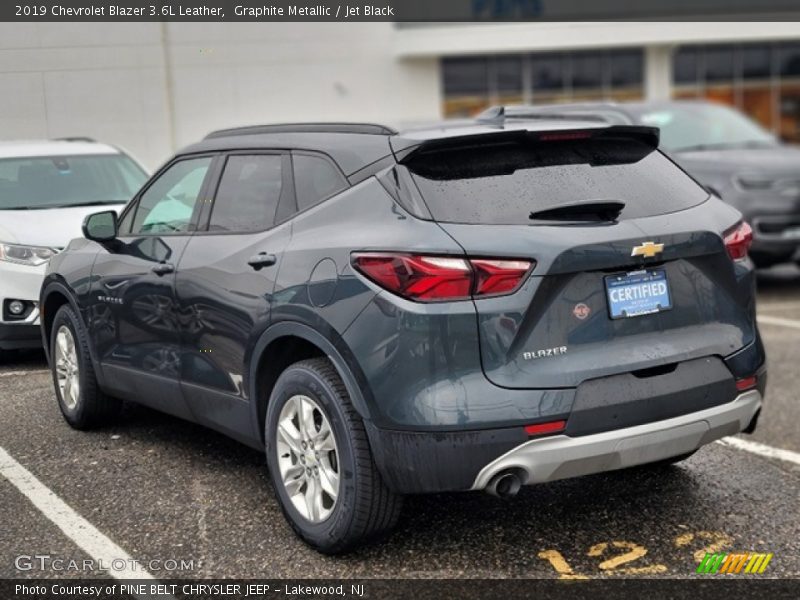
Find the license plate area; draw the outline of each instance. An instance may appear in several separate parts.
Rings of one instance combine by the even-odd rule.
[[[646,269],[637,271],[610,275],[605,277],[606,294],[610,318],[615,319],[629,318],[663,312],[672,308],[672,304],[666,271],[662,269]]]

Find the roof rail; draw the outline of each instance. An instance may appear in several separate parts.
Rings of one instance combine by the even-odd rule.
[[[380,124],[364,123],[331,123],[293,123],[249,126],[225,129],[214,131],[206,135],[204,139],[245,135],[252,135],[276,133],[347,133],[377,135],[393,135],[397,133],[394,129]]]
[[[66,137],[62,137],[54,138],[53,141],[79,142],[85,142],[96,143],[96,140],[90,137],[84,136],[70,136]]]
[[[554,110],[540,110],[533,106],[493,106],[480,113],[476,118],[476,121],[487,124],[501,124],[510,119],[532,120],[536,119],[547,120],[564,120],[602,122],[607,122],[602,116],[585,113],[559,113]]]

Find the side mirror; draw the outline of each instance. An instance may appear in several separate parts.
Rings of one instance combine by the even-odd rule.
[[[117,224],[117,215],[115,211],[109,210],[88,215],[83,222],[82,229],[84,237],[90,240],[102,243],[111,241],[117,238],[118,233]]]

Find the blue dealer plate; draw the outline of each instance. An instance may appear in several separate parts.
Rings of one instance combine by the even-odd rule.
[[[610,315],[614,319],[633,317],[661,312],[672,308],[666,272],[660,269],[653,269],[606,276],[605,283]]]

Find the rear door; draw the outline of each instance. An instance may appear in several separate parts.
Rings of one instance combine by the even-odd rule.
[[[258,433],[252,430],[249,390],[249,369],[250,351],[269,323],[271,299],[282,253],[288,243],[291,230],[289,223],[278,223],[277,215],[289,212],[281,207],[295,204],[290,176],[290,159],[287,153],[247,151],[224,156],[220,178],[214,185],[213,204],[208,203],[201,216],[200,230],[194,235],[180,261],[176,282],[181,344],[181,384],[196,420],[246,442],[258,440]]]
[[[180,359],[178,327],[174,286],[176,267],[195,229],[214,156],[205,155],[178,159],[169,164],[146,185],[121,218],[118,240],[103,246],[93,265],[87,317],[89,331],[101,362],[108,387],[115,393],[182,417],[190,416],[179,390]]]
[[[573,387],[588,379],[713,355],[725,357],[753,341],[755,336],[749,283],[740,281],[720,235],[735,223],[739,214],[715,200],[655,148],[653,141],[620,127],[606,130],[498,137],[485,143],[473,138],[464,146],[455,141],[427,153],[423,148],[405,162],[433,218],[473,257],[532,258],[537,263],[526,283],[512,295],[475,299],[483,366],[487,377],[499,386],[515,388]]]

